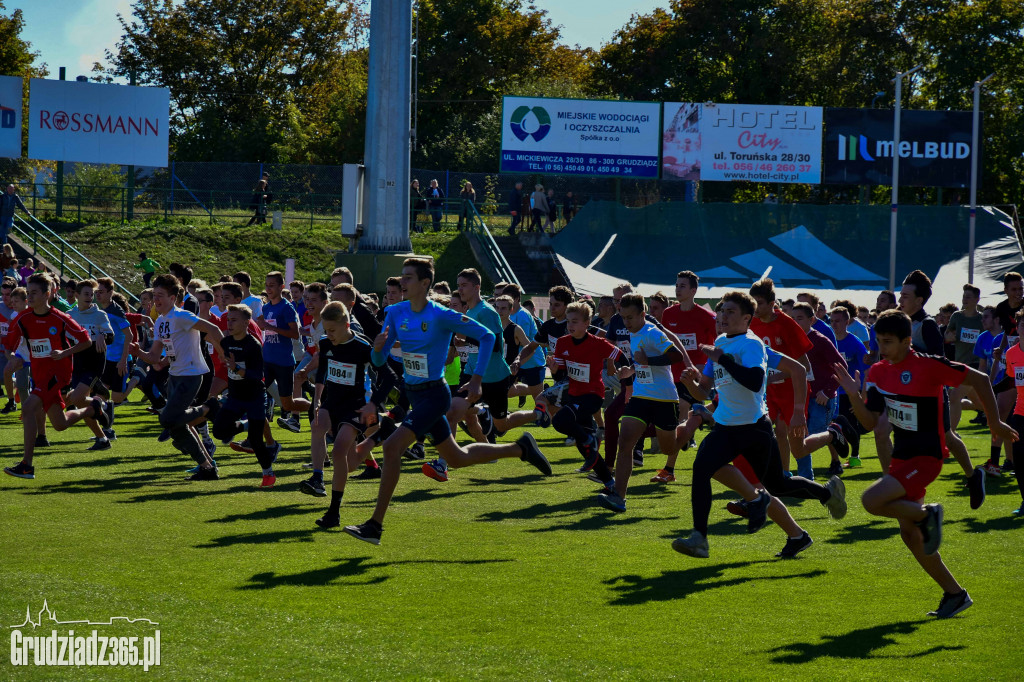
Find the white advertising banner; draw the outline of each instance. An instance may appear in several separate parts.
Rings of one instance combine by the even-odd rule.
[[[168,142],[169,90],[164,88],[143,87],[41,79],[32,79],[30,85],[29,156],[35,159],[163,167],[168,165]]]
[[[0,157],[7,158],[20,158],[22,151],[22,118],[23,82],[21,77],[0,76]]]
[[[701,179],[716,181],[747,181],[773,183],[820,183],[822,168],[823,109],[819,107],[723,104],[703,104],[700,119]]]
[[[504,97],[503,102],[500,172],[657,178],[659,174],[659,139],[661,134],[660,103],[525,97]]]

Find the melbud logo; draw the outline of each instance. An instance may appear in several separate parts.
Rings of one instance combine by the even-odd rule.
[[[872,145],[870,139],[863,135],[837,135],[837,157],[839,161],[855,161],[860,160],[873,162],[876,158],[892,158],[895,146],[893,140],[875,140],[873,144],[874,148],[874,157],[870,152]],[[912,141],[900,141],[899,150],[899,158],[936,159],[964,159],[970,157],[970,145],[964,142]]]
[[[0,128],[5,129],[12,129],[15,127],[16,117],[16,113],[14,109],[8,107],[0,106]]]
[[[510,119],[510,128],[513,134],[521,141],[525,141],[527,137],[533,136],[534,141],[539,142],[548,134],[551,128],[551,120],[550,116],[546,110],[540,106],[530,107],[524,105],[515,109]],[[524,124],[531,112],[536,119],[538,128],[532,132],[529,132],[525,129]]]

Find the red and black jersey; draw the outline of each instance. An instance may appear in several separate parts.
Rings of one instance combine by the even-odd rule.
[[[616,360],[621,351],[607,340],[588,333],[582,340],[576,340],[570,335],[563,336],[555,343],[554,360],[559,369],[566,370],[569,382],[568,392],[572,396],[580,396],[592,393],[604,397],[605,389],[602,374],[606,359]]]
[[[940,356],[926,355],[910,350],[906,358],[896,365],[884,360],[872,365],[867,374],[867,408],[876,413],[886,412],[894,432],[893,458],[910,459],[917,456],[927,456],[943,459],[945,449],[945,427],[943,417],[944,387],[958,387],[967,376],[968,367]]]
[[[59,373],[70,374],[72,367],[72,358],[68,357],[55,362],[50,356],[52,351],[68,349],[81,341],[90,341],[90,334],[68,315],[52,307],[44,314],[40,315],[29,309],[22,311],[10,325],[4,344],[8,351],[13,352],[17,349],[22,339],[26,339],[30,354],[33,376],[37,384],[42,385],[41,378],[53,376]]]
[[[662,323],[665,328],[676,334],[694,366],[702,368],[708,359],[699,348],[699,344],[713,345],[717,336],[714,313],[698,305],[688,311],[683,311],[677,303],[665,310],[662,317]],[[686,366],[684,362],[672,364],[673,381],[679,382],[682,372]]]

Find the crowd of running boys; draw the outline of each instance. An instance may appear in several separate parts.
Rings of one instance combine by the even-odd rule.
[[[932,283],[920,270],[907,275],[899,292],[881,291],[873,311],[841,299],[826,307],[813,292],[779,302],[770,278],[721,297],[713,311],[696,303],[700,279],[689,270],[678,273],[674,301],[659,293],[647,301],[624,283],[596,301],[558,285],[550,290],[543,322],[518,285],[500,283],[488,297],[474,268],[460,271],[454,287],[435,280],[432,262],[411,257],[387,284],[383,300],[360,292],[347,268],[336,268],[327,283],[286,282],[282,272],[268,272],[257,295],[250,275],[241,271],[211,286],[177,263],[148,282],[135,312],[109,278],[59,284],[46,274],[33,274],[22,288],[11,278],[3,279],[0,327],[6,403],[0,414],[20,413],[25,453],[5,473],[32,480],[35,452],[49,447],[47,424],[58,432],[82,420],[94,435],[89,451],[114,448],[116,411],[138,387],[162,430],[158,437],[194,461],[188,481],[217,481],[216,443],[255,457],[263,489],[278,484],[274,467],[281,451],[273,430],[310,431],[309,455],[299,492],[326,499],[325,469],[332,468],[328,506],[316,524],[323,528],[340,527],[347,478],[380,479],[376,507],[365,522],[343,527],[353,537],[378,545],[404,459],[421,460],[423,474],[445,483],[451,470],[515,457],[544,477],[553,470],[529,429],[510,442],[504,434],[523,427],[553,428],[580,452],[579,472],[600,486],[596,502],[615,513],[626,513],[629,477],[643,463],[646,438],[667,460],[649,481],[663,486],[676,481],[679,454],[694,449],[698,430],[708,429],[694,455],[690,493],[694,531],[671,546],[691,557],[708,558],[713,479],[737,492],[727,511],[744,518],[751,534],[771,520],[787,535],[778,557],[794,557],[814,542],[782,503],[782,498],[816,499],[836,521],[848,513],[843,471],[862,466],[860,439],[872,432],[883,474],[862,496],[868,513],[897,519],[904,544],[944,592],[934,616],[951,617],[973,603],[938,555],[943,533],[943,505],[923,501],[948,455],[962,467],[972,510],[985,503],[985,478],[1012,472],[1024,498],[1024,467],[1014,468],[1024,416],[1024,280],[1015,272],[1004,276],[1005,300],[995,307],[979,307],[980,290],[965,284],[961,308],[944,306],[934,319],[925,312]],[[993,435],[988,460],[976,467],[957,431],[964,408],[976,410]],[[817,481],[811,454],[821,449],[830,453],[823,484]],[[424,444],[429,438],[437,457],[428,461]]]

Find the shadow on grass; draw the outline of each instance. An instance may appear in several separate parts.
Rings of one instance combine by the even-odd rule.
[[[832,537],[825,541],[831,544],[845,544],[866,541],[873,541],[886,540],[900,535],[899,523],[894,519],[873,519],[859,524],[839,526]]]
[[[258,533],[248,533],[229,535],[211,539],[208,543],[194,545],[195,548],[208,548],[213,549],[227,547],[242,544],[253,545],[300,542],[313,542],[313,535],[321,530],[315,527],[307,529]]]
[[[1012,516],[1008,515],[983,520],[971,517],[967,517],[950,521],[945,521],[943,525],[963,524],[965,532],[974,533],[986,533],[992,531],[996,531],[1019,530],[1024,529],[1024,519],[1020,516]]]
[[[933,620],[921,620],[882,624],[870,627],[856,629],[840,635],[823,635],[820,643],[796,642],[771,649],[763,653],[776,654],[771,659],[773,663],[802,664],[813,662],[821,658],[876,659],[906,659],[919,658],[943,651],[959,651],[968,648],[962,645],[955,646],[939,645],[918,652],[901,654],[881,655],[873,654],[878,650],[899,643],[895,635],[908,635],[913,633],[923,624]]]
[[[599,506],[594,498],[568,500],[558,504],[538,503],[523,508],[510,511],[494,511],[486,512],[477,517],[478,521],[500,522],[511,520],[536,520],[553,519],[559,521],[551,525],[540,528],[535,528],[528,531],[533,533],[566,530],[596,530],[639,523],[643,521],[667,521],[672,519],[668,517],[662,518],[657,517],[633,516],[612,513]],[[593,512],[587,515],[583,512]]]
[[[280,574],[270,571],[253,575],[247,584],[235,588],[241,590],[262,590],[285,586],[313,586],[317,587],[342,584],[359,586],[378,584],[390,579],[391,575],[374,575],[365,580],[351,582],[340,579],[363,576],[373,571],[389,568],[404,564],[447,565],[477,565],[512,562],[512,559],[448,560],[408,560],[387,562],[374,560],[368,557],[352,557],[354,558],[336,559],[336,563],[324,567],[293,574]]]
[[[764,560],[698,566],[679,570],[663,571],[660,575],[649,577],[631,574],[616,577],[603,581],[616,594],[609,602],[613,605],[633,605],[681,599],[700,592],[739,585],[753,581],[773,581],[819,577],[828,573],[823,569],[816,569],[801,573],[782,575],[738,575],[734,577],[725,577],[726,571],[743,568],[762,563],[779,563]]]
[[[206,523],[232,523],[240,521],[258,521],[276,519],[299,515],[307,515],[316,513],[317,507],[311,504],[302,504],[294,503],[292,504],[274,506],[248,513],[232,514],[219,518],[207,519]]]

